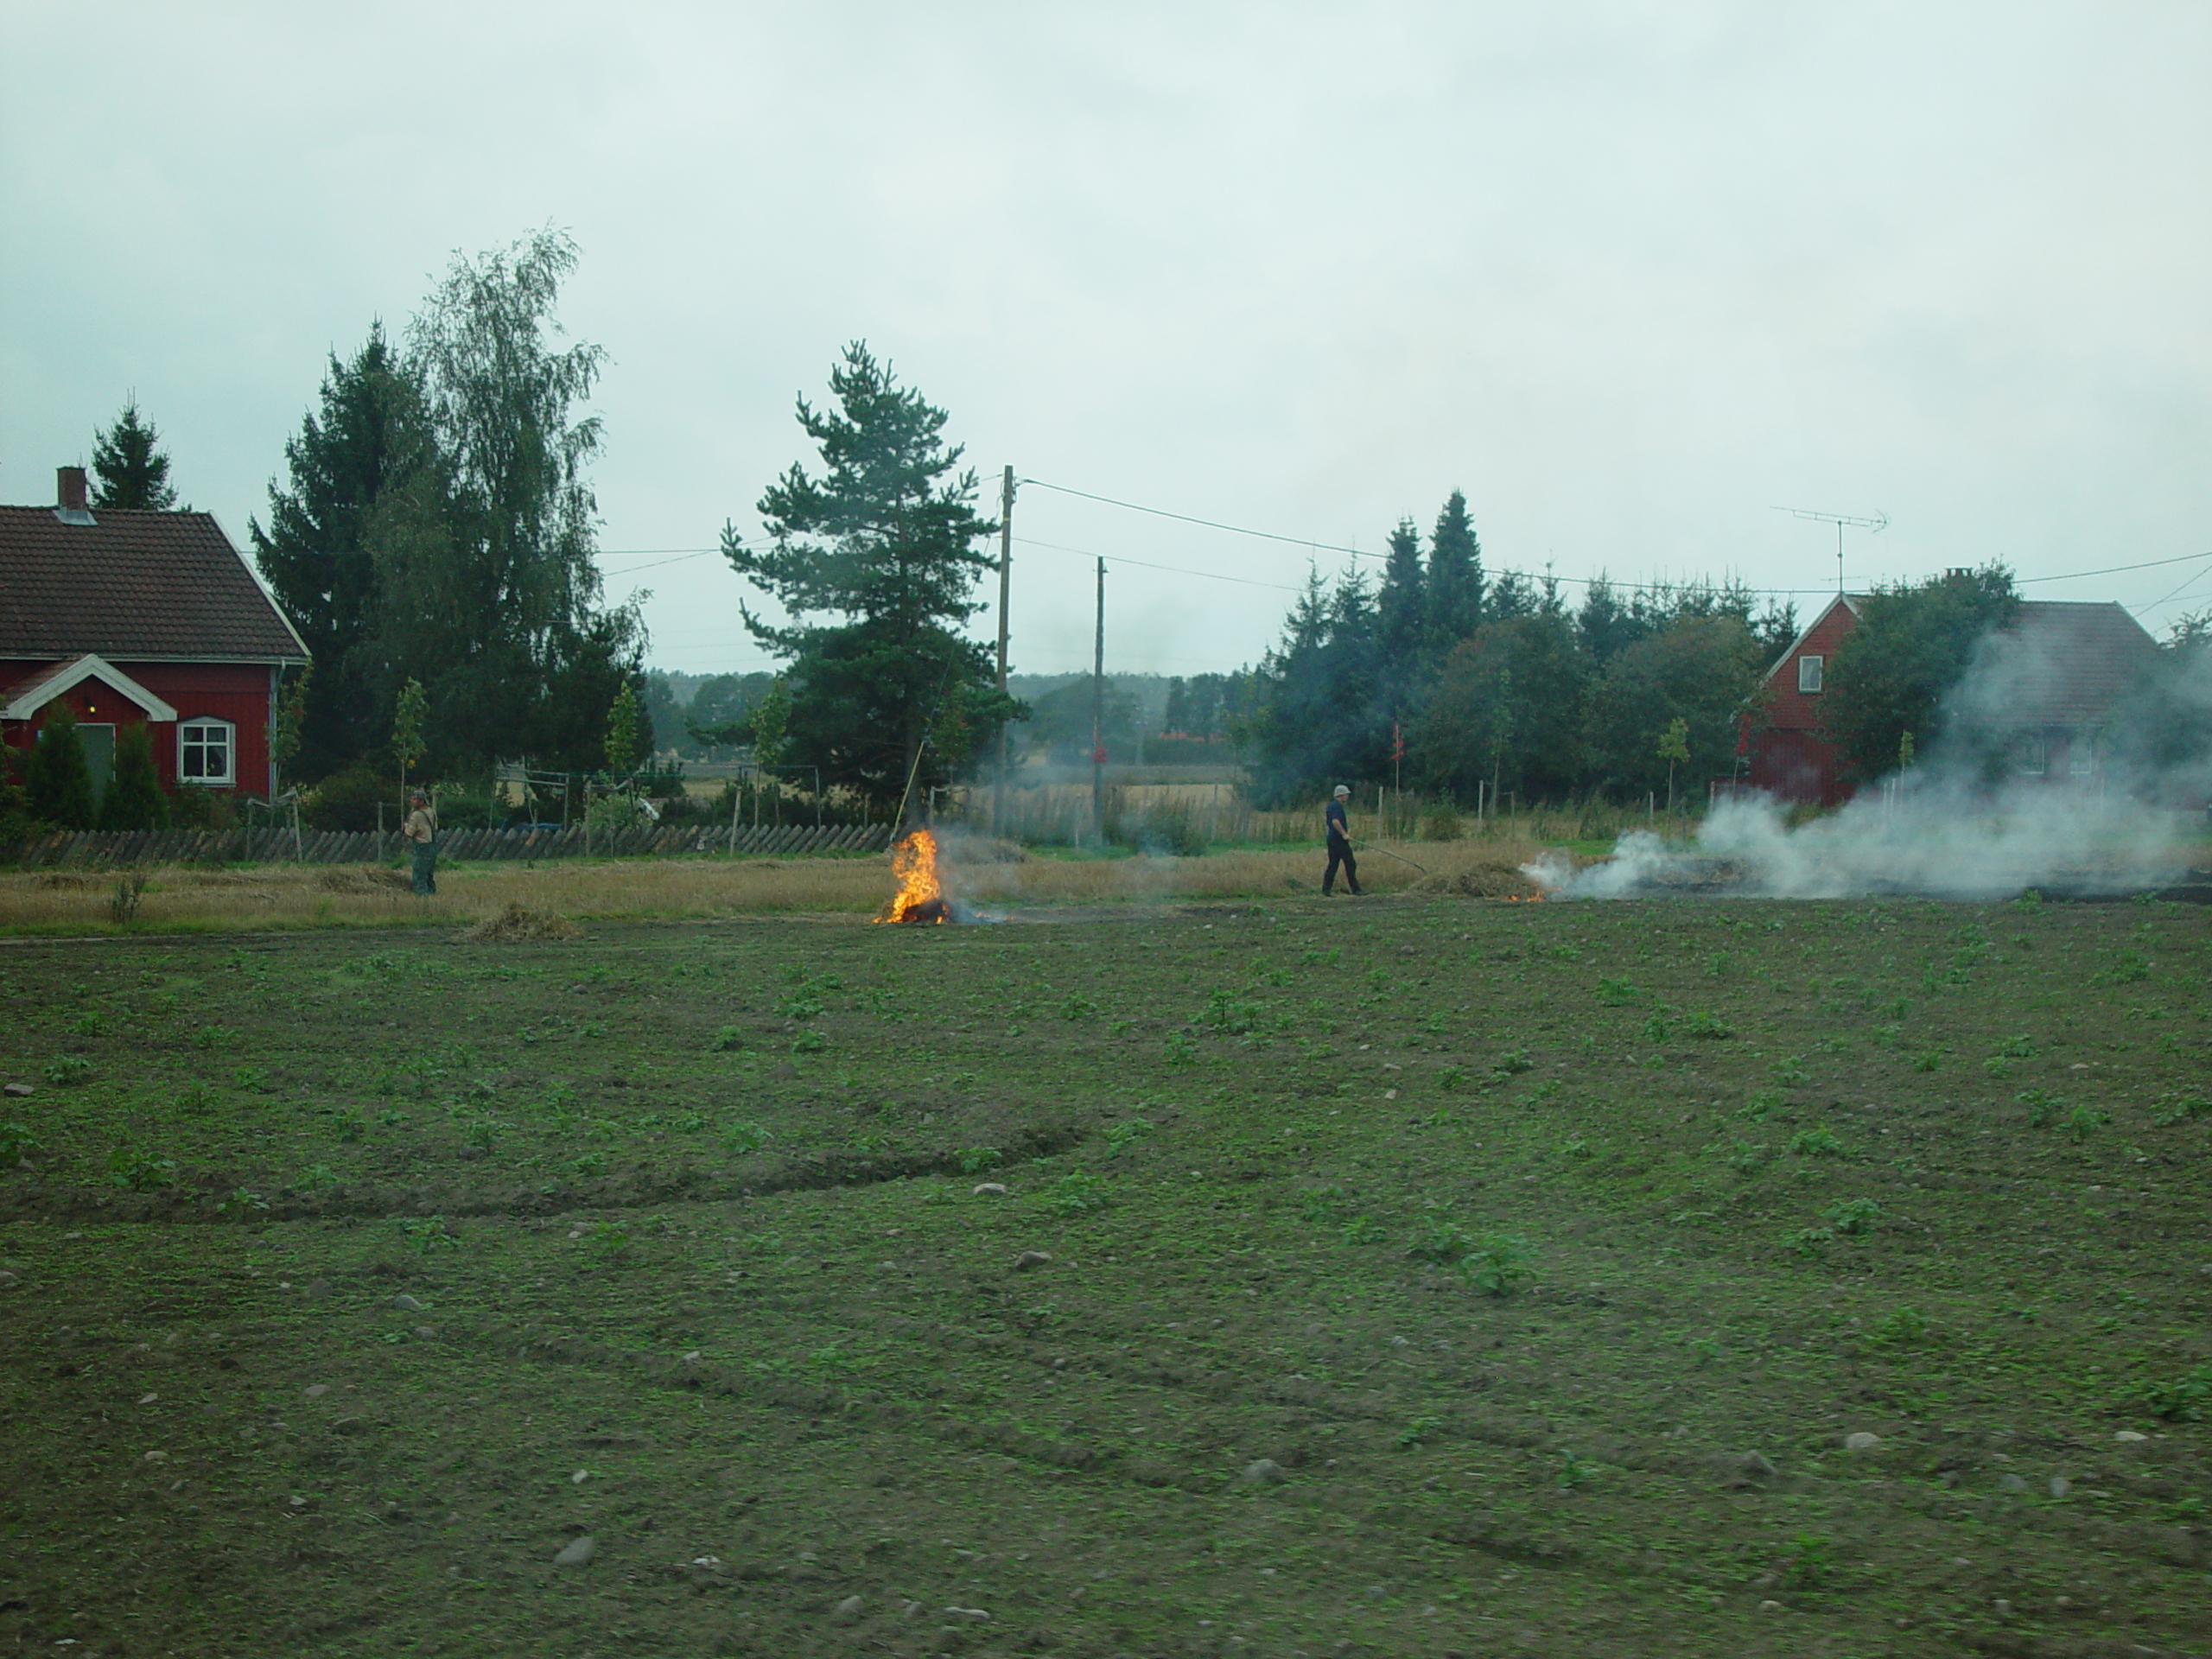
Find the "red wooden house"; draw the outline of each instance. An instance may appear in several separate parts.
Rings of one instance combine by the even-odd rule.
[[[56,506],[0,506],[0,741],[17,749],[32,746],[51,710],[65,702],[77,715],[97,790],[105,790],[118,729],[146,723],[162,785],[268,796],[275,786],[270,735],[282,676],[308,660],[304,644],[209,513],[87,509],[84,469],[60,467]]]
[[[1826,671],[1840,643],[1855,625],[1863,596],[1839,594],[1815,618],[1768,672],[1764,685],[1764,728],[1759,728],[1757,716],[1750,740],[1749,787],[1783,802],[1837,806],[1851,791],[1839,779],[1836,756],[1822,729],[1821,713]]]
[[[1990,747],[2001,751],[2012,779],[2082,786],[2100,785],[2104,775],[2107,720],[2156,651],[2155,642],[2126,608],[2115,603],[2021,601],[2009,626],[1980,643],[1966,678],[1974,700],[1955,711],[1960,725],[1975,728]],[[1780,801],[1836,806],[1853,791],[1838,776],[1837,757],[1822,728],[1822,705],[1829,668],[1838,646],[1856,624],[1865,596],[1838,594],[1768,671],[1762,715],[1751,715],[1748,785]]]

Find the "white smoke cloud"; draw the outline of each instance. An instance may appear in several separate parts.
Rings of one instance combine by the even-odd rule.
[[[2063,667],[2013,633],[1984,639],[1945,709],[1954,728],[1980,735],[1937,744],[1924,762],[1863,791],[1838,811],[1791,828],[1782,808],[1762,798],[1723,800],[1708,813],[1686,850],[1643,830],[1622,836],[1610,861],[1575,872],[1563,860],[1544,859],[1523,867],[1524,874],[1561,897],[1609,898],[1679,891],[1720,891],[1744,895],[1808,899],[1898,893],[1958,899],[2005,899],[2029,888],[2088,893],[2126,892],[2173,884],[2189,868],[2193,836],[2204,823],[2202,808],[2173,804],[2197,795],[2207,770],[2202,754],[2177,755],[2155,774],[2016,777],[1993,788],[1984,767],[2011,712],[2048,701]],[[2202,693],[2201,674],[2182,682],[2183,691]]]

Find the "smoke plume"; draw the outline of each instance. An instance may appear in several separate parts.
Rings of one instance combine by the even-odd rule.
[[[2096,769],[2076,772],[2051,752],[2049,775],[2021,775],[2019,762],[2033,734],[2056,728],[2022,724],[2019,709],[2057,707],[2073,670],[2018,632],[1985,637],[1943,708],[1942,734],[1923,762],[1865,788],[1840,810],[1791,828],[1781,807],[1763,798],[1723,799],[1709,811],[1687,849],[1643,830],[1622,836],[1610,861],[1575,873],[1563,859],[1546,856],[1523,870],[1557,896],[1600,898],[1696,891],[1802,899],[1904,893],[1967,900],[2007,898],[2031,888],[2085,895],[2174,886],[2202,847],[2212,694],[2212,654],[2198,651],[2162,652],[2133,687],[2097,710]],[[2072,728],[2077,745],[2091,725],[2087,717]]]

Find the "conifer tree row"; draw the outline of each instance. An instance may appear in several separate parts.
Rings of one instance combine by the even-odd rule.
[[[1255,672],[1250,707],[1236,723],[1258,800],[1274,806],[1306,799],[1339,781],[1371,785],[1401,775],[1407,788],[1473,801],[1497,791],[1552,800],[1595,791],[1624,799],[1666,790],[1669,768],[1699,781],[1732,772],[1738,718],[1760,674],[1796,633],[1794,607],[1756,603],[1740,583],[1694,582],[1635,589],[1625,600],[1602,575],[1571,608],[1554,580],[1487,573],[1465,497],[1455,489],[1437,514],[1424,556],[1414,521],[1403,518],[1390,532],[1379,586],[1353,569],[1330,583],[1314,572],[1287,616],[1281,639]],[[1659,745],[1678,719],[1687,761],[1665,758]],[[1393,768],[1394,732],[1406,745],[1403,766]]]

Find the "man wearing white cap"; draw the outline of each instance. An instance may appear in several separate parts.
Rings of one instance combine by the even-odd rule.
[[[1343,869],[1349,893],[1357,897],[1362,892],[1357,881],[1356,862],[1350,841],[1346,806],[1351,792],[1349,786],[1338,785],[1325,807],[1324,817],[1327,853],[1327,862],[1322,886],[1323,896],[1330,896],[1339,865]]]

